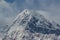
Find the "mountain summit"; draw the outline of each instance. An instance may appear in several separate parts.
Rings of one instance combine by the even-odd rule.
[[[26,9],[19,14],[18,15],[13,22],[8,31],[8,34],[2,39],[5,40],[44,40],[45,36],[47,39],[45,40],[48,40],[48,37],[52,38],[52,33],[54,37],[52,40],[56,38],[55,37],[54,35],[60,35],[60,25],[58,24],[54,24],[53,22],[49,22],[44,16],[39,13],[38,13],[34,10],[30,10]],[[51,35],[51,36],[50,37],[50,35]],[[43,39],[43,37],[44,37],[44,38]]]

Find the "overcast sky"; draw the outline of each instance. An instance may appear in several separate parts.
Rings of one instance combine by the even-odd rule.
[[[12,21],[19,13],[20,12],[25,9],[28,9],[37,10],[42,14],[45,16],[46,16],[46,18],[53,21],[53,20],[60,24],[60,0],[0,0],[0,26],[3,26],[12,22]]]

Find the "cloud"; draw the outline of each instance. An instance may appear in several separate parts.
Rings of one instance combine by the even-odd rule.
[[[58,5],[52,4],[47,8],[45,10],[49,12],[48,15],[49,13],[48,17],[49,15],[49,20],[51,20],[55,21],[60,24],[60,20],[59,22],[60,18],[59,19],[60,15],[60,5],[56,4]]]
[[[9,3],[13,3],[15,1],[13,0],[4,0]]]
[[[11,24],[13,20],[13,18],[9,17],[4,17],[3,14],[0,14],[0,27]]]
[[[15,12],[14,11],[10,6],[10,5],[3,0],[0,0],[0,27],[10,23],[12,22],[10,22],[13,18],[14,17],[10,15],[13,15],[11,14]]]

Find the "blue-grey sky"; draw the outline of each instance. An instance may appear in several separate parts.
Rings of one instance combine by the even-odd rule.
[[[3,26],[12,22],[12,21],[19,13],[20,12],[25,9],[30,9],[39,11],[39,12],[45,16],[46,16],[47,19],[56,21],[56,22],[60,24],[60,0],[0,0],[0,26]]]

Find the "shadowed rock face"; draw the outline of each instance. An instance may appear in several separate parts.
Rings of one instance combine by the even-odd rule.
[[[44,28],[43,27],[47,27],[48,26],[49,28],[52,28],[52,24],[50,22],[49,25],[45,24],[45,23],[40,21],[40,23],[42,23],[40,24],[41,26],[38,26],[36,23],[40,20],[37,19],[34,17],[30,20],[30,22],[29,21],[27,25],[29,26],[26,28],[26,30],[29,30],[31,33],[42,33],[42,34],[56,34],[56,35],[60,35],[60,30],[59,29],[53,30],[52,29]],[[57,25],[59,25],[57,24]],[[42,25],[41,24],[42,24]],[[43,26],[44,25],[44,26]]]

